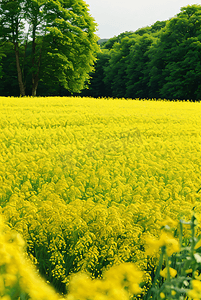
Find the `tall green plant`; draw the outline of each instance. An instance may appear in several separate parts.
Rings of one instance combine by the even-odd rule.
[[[151,288],[147,294],[145,299],[151,299],[155,300],[164,299],[178,299],[182,300],[187,299],[201,299],[201,282],[199,279],[200,272],[201,254],[200,250],[201,244],[201,239],[199,243],[195,233],[196,232],[197,220],[194,213],[192,215],[191,221],[187,222],[182,220],[180,220],[179,224],[180,228],[179,241],[179,251],[170,255],[167,244],[161,245],[161,252],[158,265],[156,271],[155,277],[152,284]],[[191,232],[191,236],[188,243],[184,242],[183,233],[184,226],[190,226]]]

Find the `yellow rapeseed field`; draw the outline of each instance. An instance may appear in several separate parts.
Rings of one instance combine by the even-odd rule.
[[[172,227],[174,237],[169,238],[170,255],[179,249],[174,238],[178,238],[178,220],[190,220],[193,207],[198,221],[196,232],[198,236],[201,232],[201,173],[201,103],[157,101],[151,100],[99,99],[75,97],[21,98],[12,98],[0,97],[0,208],[1,222],[0,239],[0,256],[6,257],[0,263],[0,293],[1,299],[60,299],[59,293],[71,300],[119,300],[128,299],[131,294],[145,295],[151,284],[159,255],[158,246],[150,241],[160,237],[164,226]],[[187,227],[184,231],[184,241],[188,245],[189,231]],[[150,242],[155,250],[155,254],[150,254]],[[40,285],[37,270],[44,279]],[[55,290],[50,288],[44,281],[51,283]],[[127,279],[123,280],[124,273]],[[26,273],[32,274],[30,278]]]

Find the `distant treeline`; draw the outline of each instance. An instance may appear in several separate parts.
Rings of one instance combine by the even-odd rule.
[[[156,98],[196,100],[201,99],[201,5],[185,6],[178,15],[167,21],[157,22],[152,26],[140,29],[135,32],[126,32],[110,39],[101,45],[101,53],[98,54],[98,59],[96,63],[96,71],[92,75],[91,84],[88,90],[83,91],[83,94],[96,97],[103,96],[138,98]]]
[[[181,8],[180,12],[174,17],[167,21],[158,21],[151,26],[139,29],[134,32],[126,32],[100,43],[100,51],[97,55],[97,60],[95,66],[95,72],[91,73],[91,78],[89,86],[81,92],[81,96],[104,97],[145,98],[154,98],[192,100],[197,100],[201,99],[201,5],[191,5]],[[17,76],[14,56],[8,53],[6,57],[2,59],[2,66],[4,75],[1,80],[0,91],[0,95],[19,95],[17,80],[12,80]],[[44,96],[55,95],[65,96],[71,94],[59,84],[52,85],[41,81],[38,90],[38,95]]]

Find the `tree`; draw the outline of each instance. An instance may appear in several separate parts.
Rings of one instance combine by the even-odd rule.
[[[1,0],[0,3],[0,36],[1,42],[5,43],[6,42],[10,42],[13,44],[16,60],[16,64],[18,77],[18,81],[21,95],[25,95],[25,88],[23,80],[21,67],[20,65],[19,50],[19,46],[23,39],[23,32],[25,28],[25,26],[23,22],[22,23],[23,16],[23,12],[22,8],[23,4],[23,0],[19,0],[11,1]]]
[[[126,69],[128,62],[128,55],[130,51],[130,47],[135,43],[135,39],[130,37],[125,37],[119,42],[115,43],[110,51],[110,57],[109,62],[105,69],[105,76],[104,81],[106,85],[111,87],[112,96],[115,97],[125,97],[126,91],[126,86],[127,78]]]
[[[102,97],[106,97],[111,96],[111,92],[110,85],[108,86],[104,81],[105,73],[104,71],[107,66],[108,66],[110,57],[109,52],[109,50],[105,49],[104,49],[97,55],[97,60],[95,66],[95,70],[97,70],[93,73],[89,75],[91,75],[90,83],[89,87],[85,90],[83,90],[82,94],[83,96]]]
[[[15,54],[19,86],[21,95],[25,95],[26,85],[26,78],[31,74],[32,95],[35,96],[38,85],[40,81],[45,82],[49,81],[50,84],[59,83],[71,92],[78,92],[83,89],[86,83],[89,79],[89,74],[93,69],[93,65],[99,48],[97,44],[97,38],[95,34],[96,29],[96,25],[93,18],[89,14],[87,4],[82,0],[73,0],[69,1],[65,0],[0,0],[0,13],[1,17],[0,22],[1,27],[0,38],[1,42],[12,42]],[[25,25],[25,19],[29,27],[28,32],[24,35]],[[31,43],[31,53],[27,54],[27,48]],[[25,71],[27,64],[29,67],[26,74]]]
[[[3,76],[3,70],[2,63],[2,59],[5,55],[2,51],[1,45],[0,47],[0,80]]]
[[[113,97],[139,97],[141,98],[148,97],[149,93],[149,80],[150,78],[148,68],[150,61],[150,50],[158,37],[159,33],[166,25],[166,21],[162,22],[157,21],[154,25],[139,29],[134,32],[126,32],[107,41],[102,47],[105,49],[109,50],[109,61],[105,67],[104,66],[103,80],[111,89],[111,93]]]
[[[95,67],[96,69],[95,73],[92,75],[91,84],[88,92],[83,91],[83,94],[97,97],[100,96],[127,97],[139,97],[141,98],[148,97],[149,93],[149,80],[150,78],[148,68],[150,61],[150,50],[158,37],[159,33],[166,25],[167,21],[158,21],[154,24],[140,29],[134,32],[125,32],[110,39],[101,45],[102,52],[99,56]]]
[[[187,6],[182,8],[180,13],[176,17],[169,20],[165,28],[162,32],[152,52],[152,56],[151,60],[150,69],[151,78],[149,82],[150,86],[157,85],[154,90],[157,90],[158,96],[162,98],[175,99],[192,99],[194,100],[201,97],[201,40],[201,36],[200,32],[201,28],[201,5],[193,5],[191,6]]]
[[[0,88],[0,95],[9,96],[15,96],[19,94],[19,87],[16,69],[16,61],[15,54],[13,50],[13,46],[12,43],[7,43],[1,46],[1,48],[4,55],[2,58],[2,72]]]
[[[117,36],[115,36],[111,38],[107,41],[101,45],[102,50],[103,49],[106,49],[111,50],[113,47],[115,43],[121,43],[121,40],[126,37],[131,37],[133,36],[133,32],[131,31],[128,32],[127,30],[126,32],[124,32],[120,34]]]
[[[164,52],[162,47],[160,47],[160,36],[159,38],[155,40],[148,51],[147,56],[148,54],[149,59],[149,63],[147,65],[147,69],[149,73],[149,80],[148,84],[149,92],[149,98],[160,98],[161,96],[160,90],[161,88],[165,83],[165,79],[163,75],[164,70],[166,66],[166,61],[164,58]]]
[[[153,36],[147,33],[146,33],[141,36],[136,36],[136,40],[135,44],[131,47],[128,57],[129,64],[127,64],[127,68],[126,73],[127,71],[126,93],[126,97],[135,98],[145,98],[149,97],[149,89],[148,85],[149,81],[149,72],[147,72],[147,66],[149,62],[148,51],[150,48],[154,40]]]

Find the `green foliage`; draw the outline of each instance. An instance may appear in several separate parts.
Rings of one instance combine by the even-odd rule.
[[[155,98],[196,100],[201,98],[201,36],[200,32],[201,26],[201,5],[194,5],[183,7],[177,15],[168,21],[158,21],[153,25],[138,29],[134,32],[125,32],[118,35],[101,44],[99,52],[98,40],[95,34],[96,25],[93,19],[89,14],[85,1],[43,0],[21,0],[15,1],[15,5],[11,6],[11,1],[2,1],[0,3],[1,15],[0,38],[2,43],[13,43],[14,47],[8,51],[7,46],[2,48],[2,53],[8,55],[1,60],[1,71],[2,83],[0,93],[5,95],[16,94],[16,85],[13,81],[17,82],[17,77],[20,87],[20,93],[36,95],[36,89],[42,95],[69,95],[73,93],[77,96],[82,90],[82,95],[98,97],[104,96],[134,98]],[[14,64],[14,54],[13,49],[19,61],[17,72],[13,69]],[[29,25],[29,30],[26,36],[24,33],[25,18]],[[12,80],[12,89],[8,89],[8,85]],[[11,70],[7,67],[12,59]]]
[[[104,80],[105,84],[109,84],[111,87],[112,95],[114,95],[117,97],[124,97],[126,93],[126,86],[127,78],[126,69],[125,67],[128,63],[128,55],[130,50],[131,44],[132,46],[135,42],[135,38],[124,37],[120,42],[116,42],[113,46],[110,52],[110,56],[109,63],[107,67],[105,67],[105,76]]]
[[[112,38],[105,43],[101,45],[103,53],[98,57],[98,61],[96,65],[96,72],[92,76],[91,84],[93,82],[97,75],[96,73],[98,69],[98,77],[101,82],[104,82],[104,86],[106,87],[107,95],[115,97],[131,97],[131,98],[148,96],[148,89],[149,77],[149,70],[147,64],[149,62],[148,51],[157,36],[159,31],[165,26],[166,22],[158,22],[151,26],[139,29],[135,32],[126,32]],[[105,93],[98,89],[93,84],[89,87],[90,95],[95,96],[105,96]],[[103,70],[102,74],[102,78],[100,77],[99,66],[100,64]],[[104,60],[104,56],[107,52],[108,60]]]
[[[0,17],[1,15],[0,22],[0,40],[3,41],[9,41],[13,43],[17,43],[22,41],[23,39],[23,32],[25,28],[25,26],[24,22],[22,22],[24,15],[23,17],[23,12],[22,7],[24,0],[20,0],[12,1],[1,0],[0,3]]]
[[[103,50],[97,55],[97,60],[95,64],[95,72],[90,74],[91,76],[90,84],[87,90],[82,91],[82,95],[88,96],[99,97],[100,95],[105,97],[112,94],[111,91],[110,84],[109,86],[108,82],[104,82],[105,73],[105,69],[109,64],[110,55],[109,50],[105,49],[101,49]]]
[[[201,95],[200,92],[200,75],[201,67],[200,63],[201,55],[200,57],[201,39],[200,31],[201,23],[201,6],[196,5],[192,6],[188,6],[182,9],[182,12],[170,21],[162,35],[159,43],[157,47],[159,47],[162,55],[161,58],[163,62],[163,69],[162,73],[165,80],[163,85],[159,87],[161,95],[165,94],[167,98],[172,98],[173,94],[176,98],[185,99],[199,99]]]
[[[5,55],[2,51],[2,47],[1,49],[2,45],[0,45],[0,80],[3,76],[3,71],[2,62],[2,58],[6,56]]]
[[[154,41],[154,37],[153,36],[148,34],[148,33],[143,34],[143,35],[136,38],[136,42],[133,47],[131,47],[128,57],[129,64],[127,66],[127,70],[126,93],[126,97],[130,97],[141,98],[147,97],[149,93],[149,89],[148,85],[149,81],[149,73],[148,66],[149,60],[148,51],[150,47]]]
[[[12,43],[8,42],[4,43],[2,43],[2,49],[3,55],[1,63],[2,61],[2,75],[0,89],[0,95],[9,96],[14,96],[19,94],[19,86],[17,77],[16,66],[16,62],[15,58],[13,54],[13,47]],[[26,78],[26,81],[28,81],[28,78]]]
[[[20,93],[24,96],[26,88],[35,96],[37,88],[40,81],[47,87],[56,84],[63,87],[71,92],[78,92],[85,87],[89,79],[89,73],[93,71],[93,66],[96,59],[96,54],[99,50],[95,33],[96,27],[94,20],[90,15],[86,3],[82,0],[76,1],[50,0],[52,1],[40,0],[35,0],[27,1],[25,0],[16,1],[14,6],[11,5],[14,1],[0,1],[0,11],[2,15],[1,22],[0,40],[4,42],[9,41],[14,45],[13,49],[16,57],[18,81],[20,88]],[[29,29],[26,35],[24,34],[25,20],[28,22]],[[27,51],[31,48],[31,52]]]
[[[200,266],[201,258],[200,254],[201,244],[196,235],[196,230],[198,223],[195,215],[193,212],[192,217],[190,223],[183,220],[179,221],[180,228],[179,241],[180,239],[179,251],[168,256],[167,246],[165,245],[162,246],[159,261],[151,289],[150,289],[145,298],[146,299],[182,299],[180,300],[189,299],[200,299],[201,286],[200,277]],[[190,227],[191,233],[189,241],[186,241],[183,236],[183,231],[184,227]],[[165,228],[170,231],[170,227],[166,225]]]
[[[126,32],[116,37],[111,38],[100,47],[109,51],[110,59],[106,62],[102,62],[100,56],[99,58],[104,71],[101,79],[98,71],[100,80],[104,82],[110,92],[109,96],[117,97],[144,98],[155,98],[195,100],[201,98],[201,53],[201,36],[200,32],[201,26],[201,5],[191,5],[181,8],[181,12],[176,16],[168,21],[157,22],[151,26],[139,29],[134,32]],[[91,95],[97,96],[96,86],[91,85],[90,90]],[[105,95],[98,90],[99,96]],[[95,73],[92,77],[92,81],[96,77]],[[99,68],[98,62],[96,67]]]

